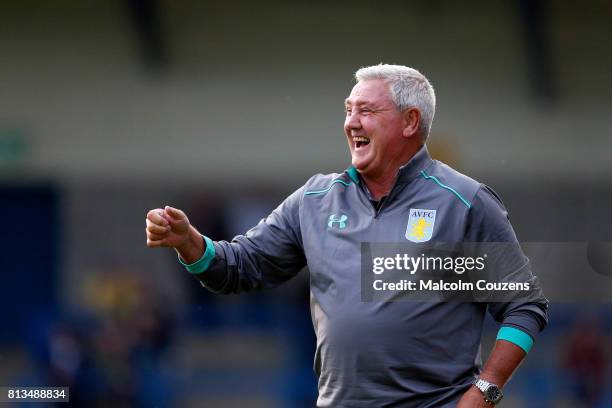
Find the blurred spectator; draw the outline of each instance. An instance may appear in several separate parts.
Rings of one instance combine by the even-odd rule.
[[[174,396],[171,380],[162,377],[164,372],[162,358],[174,338],[174,318],[158,293],[149,283],[145,275],[128,270],[110,269],[93,276],[86,292],[84,308],[80,310],[42,310],[26,323],[26,345],[36,369],[24,375],[17,374],[8,382],[28,386],[42,386],[69,387],[70,403],[74,406],[103,407],[111,405],[115,407],[152,406],[162,407],[173,406]]]
[[[572,383],[572,391],[577,400],[583,402],[586,407],[596,407],[605,391],[607,383],[607,372],[608,364],[605,338],[601,331],[601,326],[599,320],[593,316],[585,319],[579,319],[575,322],[572,334],[565,350],[564,362]]]

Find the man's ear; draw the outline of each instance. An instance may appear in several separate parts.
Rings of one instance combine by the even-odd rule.
[[[407,138],[413,137],[419,133],[419,127],[421,119],[420,111],[417,108],[413,107],[407,109],[402,112],[404,123],[403,136]]]

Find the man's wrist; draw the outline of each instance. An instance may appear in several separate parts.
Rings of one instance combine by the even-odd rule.
[[[493,403],[487,402],[484,398],[482,393],[473,383],[466,393],[467,400],[472,401],[472,406],[479,408],[492,408],[496,406]]]
[[[181,245],[174,248],[181,260],[186,264],[192,264],[198,261],[203,256],[205,249],[205,245],[203,237],[192,225],[189,230],[187,239],[185,243]]]
[[[472,388],[477,390],[481,395],[484,401],[492,406],[497,405],[503,398],[503,393],[501,387],[494,383],[485,379],[482,376],[475,379],[472,384],[473,386]]]
[[[492,384],[494,384],[501,388],[502,388],[505,383],[500,376],[494,374],[496,373],[484,371],[478,376],[478,379],[481,379],[486,381]]]

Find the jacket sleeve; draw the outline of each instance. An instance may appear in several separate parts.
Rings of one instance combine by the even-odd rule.
[[[539,332],[544,329],[548,322],[548,314],[549,304],[530,268],[529,260],[523,252],[508,218],[508,214],[498,195],[489,187],[482,185],[473,200],[466,227],[465,241],[481,243],[490,250],[499,252],[496,257],[504,267],[495,272],[494,277],[500,280],[510,282],[528,281],[532,286],[528,298],[509,301],[491,302],[487,305],[489,312],[495,320],[502,323],[502,327],[508,327],[519,330],[529,335],[533,341]]]
[[[223,241],[215,241],[205,238],[207,252],[214,254],[208,267],[203,271],[194,275],[207,288],[216,293],[224,294],[244,292],[256,289],[274,287],[296,275],[306,264],[301,235],[299,210],[303,196],[303,186],[288,197],[266,218],[261,220],[258,224],[243,235],[236,236],[231,242]]]

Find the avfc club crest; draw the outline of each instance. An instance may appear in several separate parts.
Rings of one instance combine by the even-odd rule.
[[[412,209],[411,207],[409,214],[409,218],[405,236],[411,242],[419,243],[429,241],[432,237],[436,216],[436,210],[420,209]]]

